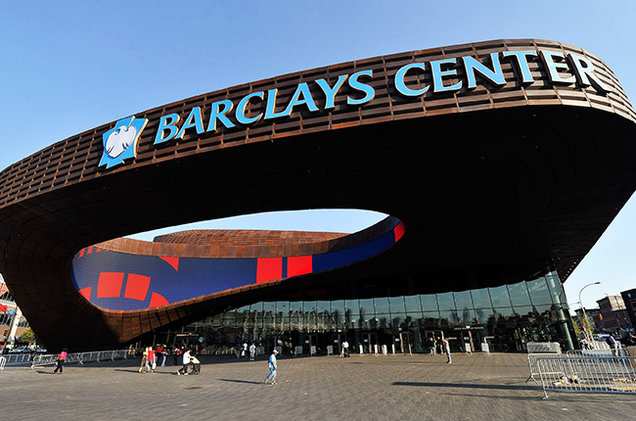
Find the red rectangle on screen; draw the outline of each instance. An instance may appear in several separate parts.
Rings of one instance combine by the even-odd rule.
[[[298,276],[310,273],[312,273],[313,269],[313,259],[311,255],[309,256],[291,256],[287,258],[287,277],[289,278],[294,276]]]
[[[151,277],[137,274],[130,274],[128,275],[125,292],[125,298],[137,300],[141,301],[145,300],[150,284]]]
[[[121,292],[122,282],[123,284],[124,273],[120,272],[101,272],[98,279],[97,298],[116,298],[120,296]]]
[[[278,257],[274,258],[258,258],[257,263],[256,284],[271,282],[276,281],[282,279],[282,257]]]

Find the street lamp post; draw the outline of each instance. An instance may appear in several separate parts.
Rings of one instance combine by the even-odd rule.
[[[598,285],[602,282],[596,282],[590,283],[586,285],[581,288],[578,295],[579,297],[579,302],[581,306],[583,316],[584,320],[584,325],[583,327],[586,339],[587,341],[591,343],[592,339],[592,335],[591,334],[588,330],[588,322],[589,322],[586,314],[584,305],[581,299],[581,294],[584,289],[590,286],[594,285]]]

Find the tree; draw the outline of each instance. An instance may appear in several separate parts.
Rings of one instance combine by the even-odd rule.
[[[32,343],[36,342],[36,338],[34,333],[31,328],[28,328],[24,330],[22,334],[18,339],[19,342],[32,344]]]

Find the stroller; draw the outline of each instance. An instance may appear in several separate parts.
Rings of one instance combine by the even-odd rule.
[[[200,362],[196,356],[192,356],[191,359],[190,364],[191,370],[190,374],[195,375],[199,375],[200,373]]]

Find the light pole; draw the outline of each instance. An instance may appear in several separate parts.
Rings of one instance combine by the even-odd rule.
[[[592,339],[591,334],[588,330],[588,324],[589,322],[586,314],[584,305],[581,299],[581,294],[584,289],[590,286],[594,285],[598,285],[602,282],[596,282],[590,283],[586,285],[581,288],[578,295],[579,297],[579,302],[581,306],[583,316],[584,320],[584,326],[583,326],[585,334],[586,339],[590,344]]]

